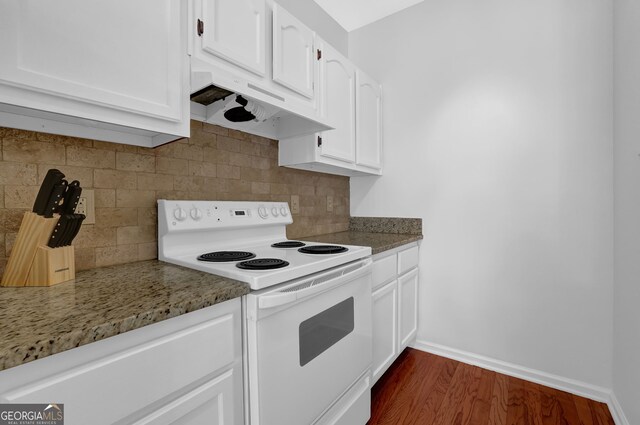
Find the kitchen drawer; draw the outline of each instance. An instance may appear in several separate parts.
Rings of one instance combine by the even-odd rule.
[[[398,253],[398,270],[397,268],[398,276],[408,271],[414,267],[418,266],[419,260],[419,248],[416,246],[403,251]]]
[[[371,407],[371,381],[370,372],[367,371],[331,408],[318,420],[313,423],[316,425],[357,425],[366,424],[370,417]]]
[[[234,373],[241,374],[239,363],[241,346],[235,333],[240,329],[239,306],[236,302],[225,306],[222,314],[193,326],[187,327],[107,355],[76,363],[75,367],[47,375],[43,374],[39,380],[19,385],[0,395],[0,403],[47,403],[53,401],[66,404],[66,414],[69,424],[112,424],[137,412],[148,410],[151,405],[193,385],[204,377],[223,373],[225,369],[234,369]],[[238,308],[231,310],[232,305]]]
[[[383,284],[395,278],[397,270],[397,255],[393,254],[383,258],[377,259],[373,262],[372,271],[372,284],[374,290]]]

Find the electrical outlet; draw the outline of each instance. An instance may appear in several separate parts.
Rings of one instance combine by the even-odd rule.
[[[291,213],[294,214],[298,214],[299,212],[300,205],[299,204],[299,195],[292,195],[291,198]]]
[[[83,214],[87,217],[83,222],[83,224],[95,224],[95,209],[94,190],[83,190],[78,202],[75,212],[78,214]]]
[[[332,212],[333,210],[333,196],[327,196],[327,212]]]

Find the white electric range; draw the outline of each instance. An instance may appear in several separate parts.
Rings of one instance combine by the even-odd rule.
[[[286,225],[293,223],[287,202],[178,201],[158,200],[159,260],[246,282],[253,291],[244,298],[248,413],[251,425],[293,424],[298,425],[324,424],[365,425],[370,415],[371,321],[371,251],[369,247],[321,244],[310,241],[290,241],[286,239]]]

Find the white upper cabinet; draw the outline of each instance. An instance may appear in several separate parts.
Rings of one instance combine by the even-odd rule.
[[[279,165],[346,176],[382,175],[382,165],[381,86],[356,68],[351,62],[330,45],[321,41],[316,36],[316,48],[320,53],[318,84],[318,108],[320,116],[334,129],[311,135],[279,139]]]
[[[266,13],[265,0],[207,0],[201,2],[202,12],[202,19],[198,19],[196,26],[196,31],[202,38],[202,48],[205,52],[215,55],[247,70],[262,76],[266,73]]]
[[[309,98],[314,98],[314,70],[315,66],[314,51],[314,32],[307,27],[285,10],[275,3],[273,9],[273,80],[286,87]]]
[[[356,161],[358,165],[378,169],[382,169],[382,154],[381,89],[380,85],[358,69],[356,80],[356,122],[357,126],[356,137]]]
[[[192,118],[198,120],[240,130],[270,138],[279,139],[314,133],[331,128],[320,116],[317,108],[318,62],[314,54],[315,33],[272,0],[190,0],[191,10],[189,22],[191,42],[191,93],[197,93],[191,105]],[[260,105],[260,118],[251,122],[234,123],[225,118],[224,113],[229,109],[238,106],[234,96],[222,96],[225,91],[240,95],[244,98]],[[216,95],[209,98],[200,96],[209,91],[218,91]]]
[[[321,110],[327,121],[336,129],[327,131],[321,133],[321,155],[338,160],[352,163],[356,160],[355,95],[355,86],[356,70],[353,64],[330,45],[324,44],[322,52],[323,60],[321,65],[323,72]]]
[[[188,60],[185,27],[186,5],[179,0],[98,1],[94,0],[68,0],[51,2],[30,0],[0,2],[0,100],[0,125],[142,145],[153,146],[189,134],[188,83]]]

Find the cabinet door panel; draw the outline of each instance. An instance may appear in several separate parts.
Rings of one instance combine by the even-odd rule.
[[[328,121],[335,129],[321,133],[322,141],[321,155],[351,163],[355,161],[355,66],[329,45],[325,45],[323,49],[323,99],[321,107],[324,115]]]
[[[356,93],[356,122],[357,126],[356,135],[357,154],[356,159],[357,164],[377,169],[382,168],[382,139],[381,116],[381,92],[380,85],[360,71],[357,72]]]
[[[68,371],[22,386],[0,396],[1,402],[20,403],[33,403],[54,399],[76,408],[66,412],[69,423],[101,425],[112,424],[171,395],[201,378],[231,366],[240,356],[240,344],[233,334],[239,331],[240,318],[237,311],[218,318],[95,361],[80,365]],[[241,386],[241,381],[238,377],[236,384]]]
[[[265,0],[202,0],[202,19],[204,23],[204,30],[202,44],[203,50],[214,55],[222,58],[238,66],[262,76],[265,74],[266,20]]]
[[[374,384],[393,362],[399,353],[397,344],[398,340],[397,330],[398,328],[398,316],[397,312],[398,300],[398,290],[397,281],[394,281],[374,292],[372,296],[372,311],[373,321],[372,325],[373,335],[373,382]]]
[[[409,343],[417,335],[418,315],[418,295],[419,273],[417,268],[398,279],[399,305],[399,341],[400,351],[407,347]]]
[[[132,424],[135,425],[169,425],[173,424],[190,425],[233,425],[241,422],[241,417],[234,421],[234,396],[234,374],[237,370],[232,369],[213,380],[164,406],[159,410],[148,416]]]
[[[276,4],[273,10],[273,80],[309,98],[314,98],[314,66],[313,47],[314,33],[294,17]]]
[[[0,7],[0,51],[4,52],[0,66],[0,83],[88,103],[176,122],[182,119],[182,65],[186,53],[181,25],[181,8],[179,0],[142,0],[134,2],[120,0],[105,2],[94,0],[67,0],[60,2],[23,0],[19,1],[3,1]],[[56,112],[56,102],[49,105],[18,105]]]

